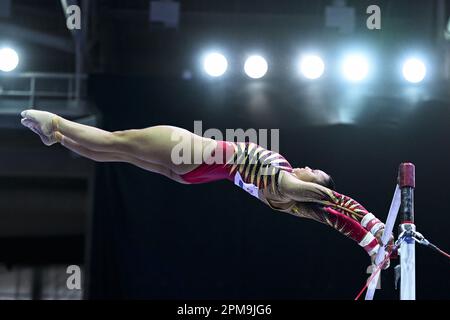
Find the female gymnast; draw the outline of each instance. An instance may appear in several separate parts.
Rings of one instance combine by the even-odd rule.
[[[126,162],[152,172],[158,173],[178,182],[186,184],[204,183],[226,179],[231,181],[273,209],[301,217],[312,219],[330,226],[357,242],[372,257],[372,263],[380,245],[380,239],[385,225],[356,201],[346,196],[333,191],[334,187],[331,177],[321,170],[313,170],[308,167],[294,169],[287,160],[279,154],[261,147],[253,143],[218,141],[196,135],[184,129],[164,125],[145,128],[111,132],[70,121],[52,113],[32,109],[23,111],[21,123],[40,136],[43,143],[48,146],[58,143],[80,155],[99,162]],[[387,262],[383,268],[389,267]]]

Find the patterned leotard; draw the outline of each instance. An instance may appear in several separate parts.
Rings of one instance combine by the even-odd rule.
[[[217,146],[211,155],[211,160],[207,161],[191,171],[181,176],[186,183],[203,183],[226,179],[231,181],[252,195],[259,198],[259,190],[268,191],[273,194],[280,194],[278,186],[281,171],[292,172],[292,167],[284,157],[277,153],[266,149],[253,143],[235,143],[223,141],[218,141]],[[384,225],[373,215],[357,202],[351,198],[330,190],[322,199],[318,199],[313,203],[304,203],[292,201],[292,205],[287,208],[276,208],[269,199],[265,199],[273,209],[286,212],[301,217],[312,219],[330,226],[355,241],[371,255],[377,252],[379,248],[378,242],[374,236]]]
[[[254,143],[235,143],[223,141],[218,141],[217,146],[211,155],[216,161],[208,160],[195,169],[181,176],[184,181],[188,183],[203,183],[226,179],[235,181],[236,175],[239,175],[244,183],[253,185],[259,189],[269,189],[276,193],[278,186],[278,181],[281,170],[292,172],[292,167],[286,159],[278,153],[266,149]]]

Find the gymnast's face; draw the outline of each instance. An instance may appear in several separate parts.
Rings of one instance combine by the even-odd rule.
[[[320,170],[316,169],[312,169],[308,167],[303,167],[305,168],[296,168],[293,170],[293,174],[299,179],[306,182],[311,182],[326,186],[328,185],[328,181],[330,181],[330,176],[324,172]]]

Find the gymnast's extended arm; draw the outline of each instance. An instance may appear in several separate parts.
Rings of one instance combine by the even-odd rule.
[[[378,250],[381,236],[384,229],[384,224],[371,213],[366,210],[363,206],[351,198],[347,196],[340,194],[319,184],[303,181],[288,173],[285,173],[280,177],[279,188],[281,194],[299,203],[294,209],[293,213],[299,216],[313,219],[331,226],[340,232],[356,241],[367,251],[369,255],[374,256]]]

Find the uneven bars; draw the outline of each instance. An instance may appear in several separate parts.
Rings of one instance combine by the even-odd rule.
[[[385,229],[381,239],[382,244],[378,253],[375,259],[375,265],[379,265],[383,261],[385,254],[384,246],[387,244],[392,233],[396,218],[399,212],[401,215],[400,233],[405,232],[405,241],[402,242],[400,249],[401,280],[401,285],[400,300],[415,300],[415,250],[414,241],[411,234],[408,237],[408,230],[415,231],[414,218],[414,199],[415,177],[415,166],[411,163],[401,163],[399,168],[396,187],[385,225]],[[375,292],[380,273],[378,273],[370,282],[366,293],[365,300],[372,300]]]

